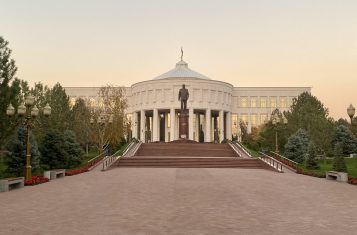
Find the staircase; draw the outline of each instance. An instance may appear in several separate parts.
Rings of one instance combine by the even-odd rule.
[[[239,157],[228,144],[217,144],[203,143],[205,144],[199,143],[179,143],[158,143],[142,144],[140,148],[136,153],[135,156],[161,156],[170,157],[175,156],[190,157],[188,156],[197,157]]]
[[[227,144],[194,143],[170,142],[172,143],[158,143],[142,144],[136,153],[133,157],[122,157],[117,163],[117,167],[133,167],[137,168],[142,167],[148,167],[179,168],[238,168],[261,169],[263,168],[270,169],[265,163],[258,159],[252,158],[248,159],[239,157],[235,151]]]

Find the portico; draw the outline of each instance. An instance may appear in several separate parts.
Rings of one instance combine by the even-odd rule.
[[[170,108],[160,109],[142,110],[133,113],[134,120],[133,125],[133,137],[137,138],[145,143],[152,142],[167,142],[179,139],[179,121],[180,109]],[[189,134],[188,139],[200,142],[220,142],[225,139],[229,139],[230,135],[228,128],[231,125],[229,112],[222,110],[199,109],[189,108]],[[139,120],[140,125],[137,125],[138,121]]]

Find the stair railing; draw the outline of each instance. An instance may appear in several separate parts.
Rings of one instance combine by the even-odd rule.
[[[268,155],[264,154],[266,153],[259,152],[260,155],[259,158],[260,159],[264,162],[272,167],[278,171],[278,172],[283,173],[283,164],[272,157]]]
[[[300,165],[296,162],[281,155],[275,152],[271,151],[271,157],[272,157],[277,160],[279,161],[287,167],[296,172],[299,168],[298,165]]]
[[[231,141],[229,142],[244,153],[250,158],[254,158],[253,157],[250,153],[241,143],[235,141]],[[239,154],[240,156],[242,155],[240,154]]]
[[[110,156],[106,156],[103,161],[103,164],[102,171],[106,171],[111,166],[121,157],[127,154],[134,146],[138,144],[139,143],[135,140],[133,140],[123,149],[125,150],[119,150],[112,155]]]
[[[87,161],[87,166],[89,170],[93,169],[97,164],[99,164],[102,159],[105,158],[105,154],[106,152],[104,151],[102,152],[98,155]]]

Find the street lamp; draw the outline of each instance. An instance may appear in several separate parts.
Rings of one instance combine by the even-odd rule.
[[[25,104],[26,105],[22,104],[18,107],[17,112],[20,117],[25,116],[25,120],[24,125],[26,128],[26,158],[25,175],[25,179],[29,181],[32,177],[31,155],[30,148],[30,137],[31,119],[35,119],[38,115],[39,113],[39,109],[34,105],[35,97],[31,95],[27,95],[25,99]],[[6,110],[6,114],[11,117],[15,114],[15,109],[12,105],[11,102]],[[51,108],[48,103],[43,109],[43,113],[46,117],[50,116],[51,112]]]
[[[351,124],[352,125],[353,118],[355,114],[355,109],[351,103],[350,105],[347,109],[347,114],[348,114],[350,118]]]
[[[278,127],[279,123],[287,124],[288,122],[288,121],[285,116],[280,117],[282,116],[279,115],[280,113],[281,112],[277,109],[275,109],[272,114],[272,123],[275,127],[275,152],[278,153],[279,153],[278,138]]]

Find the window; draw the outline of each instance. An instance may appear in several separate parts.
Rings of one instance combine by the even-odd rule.
[[[90,98],[89,101],[90,108],[91,107],[95,107],[96,103],[94,98]]]
[[[265,97],[261,97],[260,100],[260,107],[265,108],[267,107],[267,98]]]
[[[247,107],[248,105],[248,101],[247,97],[241,97],[240,100],[240,107]]]
[[[285,97],[280,97],[280,107],[285,108],[287,107],[287,98]]]
[[[250,99],[251,103],[250,101],[251,104],[251,107],[257,107],[257,97],[251,97]]]
[[[71,97],[69,103],[70,107],[73,107],[75,105],[76,99],[75,97]]]
[[[261,114],[260,117],[260,122],[261,124],[269,122],[268,121],[268,114]]]
[[[232,134],[233,136],[237,136],[238,134],[239,123],[238,120],[238,115],[236,114],[232,114]]]
[[[277,107],[277,101],[276,97],[270,97],[270,107],[274,108]]]
[[[258,126],[257,125],[257,114],[251,114],[251,125],[254,127]]]
[[[248,123],[248,115],[246,114],[241,114],[240,117],[240,121],[246,124]]]

